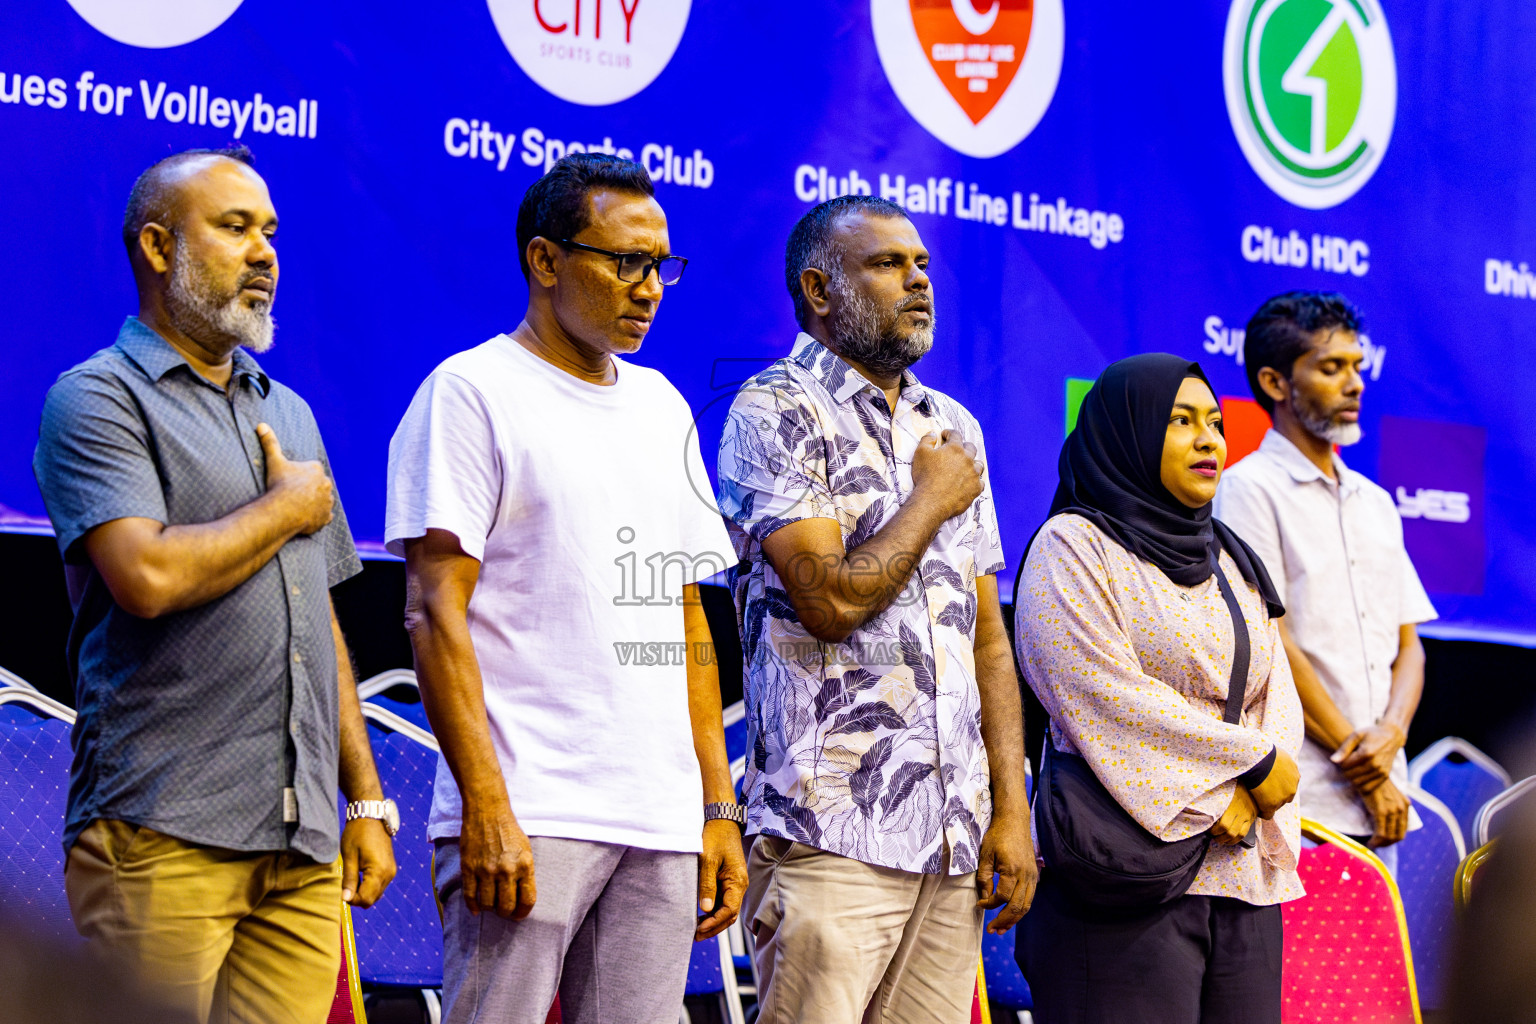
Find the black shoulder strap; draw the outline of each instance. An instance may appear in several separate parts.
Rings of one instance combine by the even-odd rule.
[[[1234,656],[1223,720],[1230,724],[1237,724],[1242,716],[1251,653],[1249,636],[1245,620],[1235,595],[1219,564],[1219,550],[1212,552],[1213,571],[1232,620],[1234,636]],[[1241,843],[1244,848],[1256,847],[1259,819],[1255,818]]]
[[[1219,564],[1219,556],[1213,553],[1212,559],[1214,573],[1232,620],[1234,636],[1234,654],[1224,715],[1224,721],[1230,724],[1238,724],[1243,709],[1250,658],[1250,641],[1245,619],[1234,593]]]

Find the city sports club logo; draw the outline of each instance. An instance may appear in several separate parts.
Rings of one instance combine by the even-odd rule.
[[[207,35],[222,24],[240,7],[243,0],[67,0],[79,16],[99,32],[118,42],[142,48],[168,48],[186,44]]]
[[[873,36],[884,71],[900,102],[925,129],[951,148],[974,157],[993,157],[1012,149],[1036,127],[1053,98],[1060,75],[1064,45],[1063,0],[871,0]]]
[[[543,89],[564,100],[590,106],[608,105],[630,98],[650,84],[669,63],[683,35],[690,13],[690,0],[652,0],[642,5],[641,0],[487,0],[491,16],[507,49],[520,68]]]
[[[1370,179],[1381,162],[1394,126],[1397,87],[1394,55],[1386,21],[1377,0],[1234,0],[1227,20],[1224,55],[1225,98],[1235,134],[1250,165],[1272,190],[1296,206],[1312,209],[1330,208],[1350,198]]]

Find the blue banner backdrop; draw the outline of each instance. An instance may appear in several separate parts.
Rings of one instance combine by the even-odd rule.
[[[441,358],[515,325],[526,300],[513,239],[516,207],[527,184],[572,145],[628,151],[653,170],[676,252],[693,260],[638,359],[665,371],[695,406],[708,462],[733,384],[788,349],[795,330],[781,270],[786,231],[818,199],[865,188],[904,202],[932,252],[938,338],[919,375],[963,401],[983,424],[1010,562],[1043,516],[1053,485],[1070,378],[1093,377],[1108,361],[1141,350],[1171,350],[1200,360],[1223,396],[1248,396],[1240,355],[1242,326],[1263,298],[1290,287],[1340,288],[1366,311],[1370,339],[1363,441],[1343,456],[1394,492],[1442,620],[1427,633],[1536,644],[1536,419],[1532,413],[1536,326],[1536,143],[1536,7],[1511,0],[1471,5],[1441,0],[1205,0],[1180,6],[1047,0],[905,0],[690,4],[685,0],[440,0],[437,4],[196,0],[170,18],[168,0],[12,0],[0,12],[0,230],[10,241],[10,309],[0,369],[0,511],[13,530],[46,526],[30,466],[42,396],[59,372],[109,343],[136,302],[120,239],[120,215],[133,177],[152,160],[184,147],[249,143],[282,217],[278,346],[262,362],[314,406],[359,540],[380,539],[387,441],[418,383]]]

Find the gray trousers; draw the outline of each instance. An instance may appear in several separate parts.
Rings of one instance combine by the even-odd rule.
[[[674,1024],[679,1018],[696,920],[697,855],[556,838],[531,837],[537,897],[532,913],[522,921],[505,920],[490,911],[471,915],[463,899],[458,842],[439,839],[435,856],[435,887],[444,909],[444,1021],[448,1024],[543,1024],[558,992],[564,1024]]]

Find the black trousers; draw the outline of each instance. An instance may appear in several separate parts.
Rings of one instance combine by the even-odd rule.
[[[1257,907],[1231,898],[1187,895],[1150,912],[1107,914],[1079,904],[1054,884],[1048,871],[1042,875],[1033,906],[1016,930],[1016,958],[1033,994],[1035,1020],[1042,1024],[1279,1024],[1281,1019],[1282,923],[1280,906]]]

